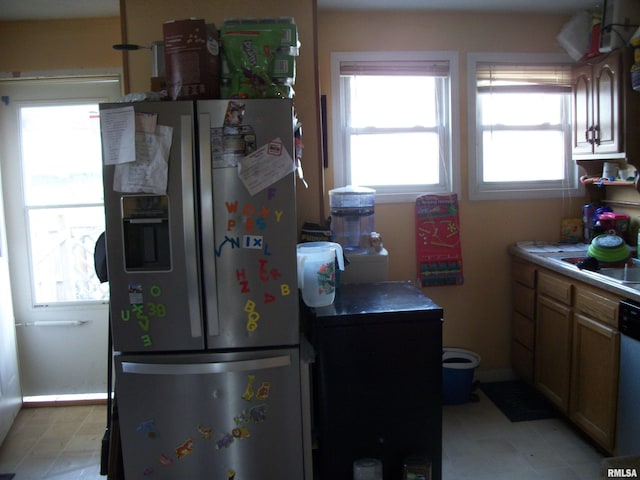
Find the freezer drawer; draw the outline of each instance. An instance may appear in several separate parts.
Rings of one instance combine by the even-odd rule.
[[[271,478],[297,480],[303,479],[303,445],[299,354],[296,348],[227,353],[159,355],[117,355],[116,360],[116,385],[126,479],[229,479]]]

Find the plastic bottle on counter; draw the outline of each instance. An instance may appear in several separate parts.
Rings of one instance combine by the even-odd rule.
[[[631,67],[631,78],[632,88],[636,91],[640,91],[640,26],[633,35],[629,43],[633,47],[634,51],[634,63]]]
[[[583,229],[584,227],[583,239],[584,243],[589,244],[593,237],[593,217],[595,213],[596,209],[596,204],[590,203],[583,206]]]

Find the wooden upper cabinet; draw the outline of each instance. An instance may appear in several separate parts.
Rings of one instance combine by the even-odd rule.
[[[573,119],[572,138],[572,148],[574,154],[589,154],[593,153],[593,146],[591,140],[591,128],[593,124],[592,79],[592,67],[589,65],[576,68],[573,74],[572,101],[572,115]]]
[[[620,105],[624,100],[621,95],[622,81],[622,50],[618,50],[595,64],[591,65],[582,65],[574,69],[573,76],[572,106],[573,136],[573,155],[613,154],[623,152],[624,148],[621,135],[624,119],[620,117],[621,110]]]
[[[594,90],[593,103],[594,112],[593,119],[593,145],[594,153],[615,153],[624,151],[621,136],[621,128],[624,120],[620,115],[620,105],[621,101],[620,92],[620,87],[622,76],[620,50],[617,53],[595,65],[593,86]]]
[[[640,93],[633,90],[630,71],[634,63],[634,55],[631,47],[624,47],[575,66],[572,73],[572,157],[589,175],[599,177],[602,173],[604,161],[628,162],[640,170],[640,136],[638,132],[638,118],[640,118]],[[636,188],[640,189],[640,182],[636,182]]]

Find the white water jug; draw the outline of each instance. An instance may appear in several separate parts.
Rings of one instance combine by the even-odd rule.
[[[320,307],[332,304],[335,298],[336,280],[335,264],[337,259],[339,269],[344,271],[344,259],[341,245],[333,242],[306,242],[297,245],[298,286],[301,290],[303,302],[310,307]]]

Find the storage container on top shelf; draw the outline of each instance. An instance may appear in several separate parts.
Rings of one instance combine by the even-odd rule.
[[[330,206],[332,238],[334,242],[340,243],[345,251],[350,252],[362,251],[368,249],[370,236],[374,229],[375,189],[350,185],[345,187],[329,190],[329,202]]]

